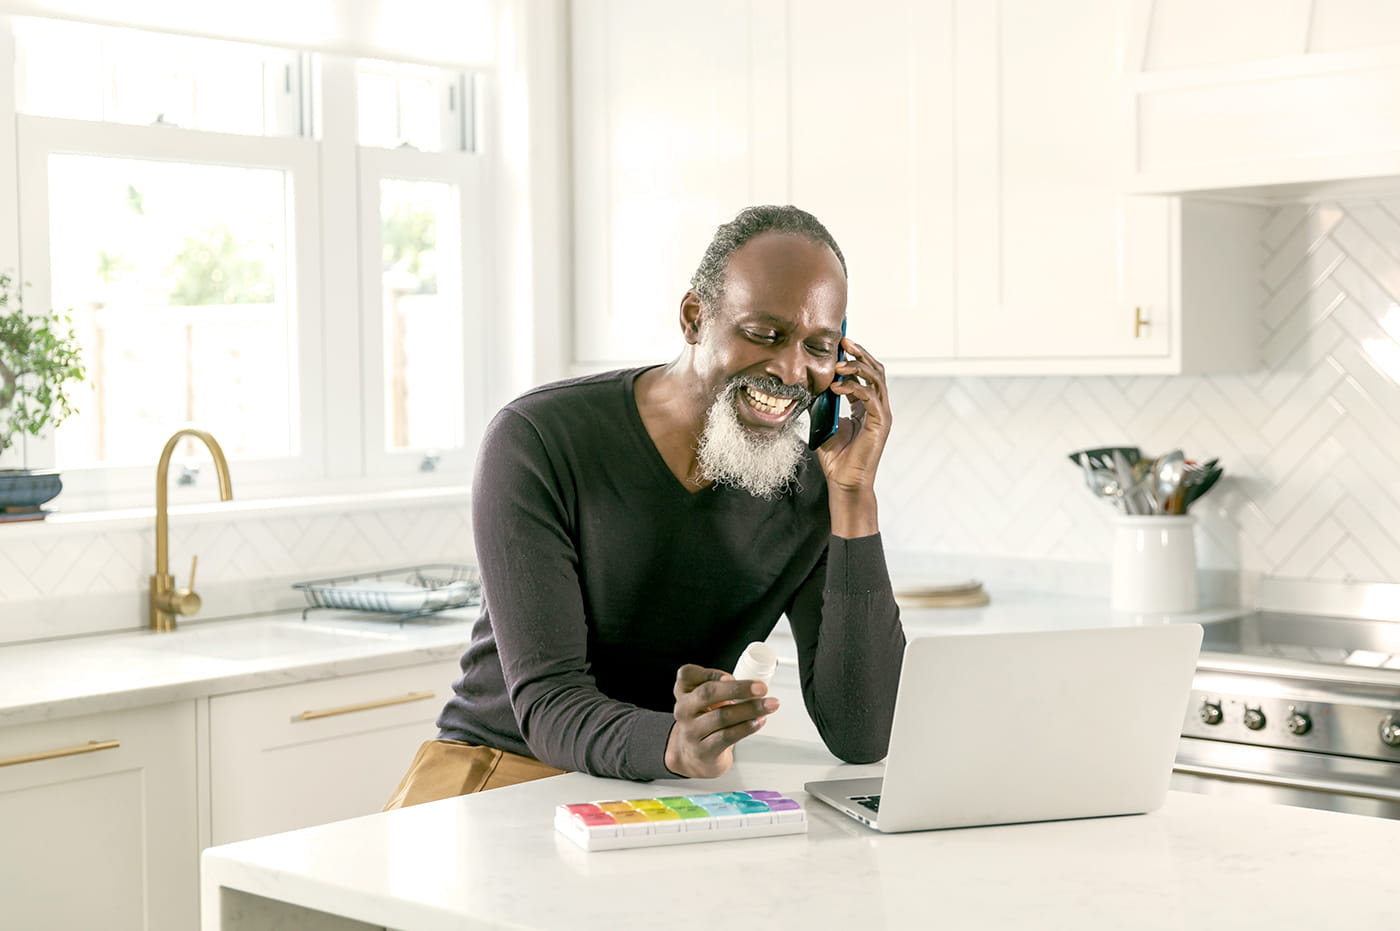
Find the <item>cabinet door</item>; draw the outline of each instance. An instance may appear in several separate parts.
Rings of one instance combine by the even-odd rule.
[[[434,722],[460,673],[456,661],[429,664],[210,698],[211,792],[211,840],[216,845],[378,812],[389,799],[421,743],[436,736]]]
[[[877,0],[861,4],[857,15],[841,0],[807,0],[789,5],[789,108],[791,200],[821,218],[843,249],[850,273],[849,333],[898,374],[903,361],[948,358],[953,355],[954,279],[954,21],[952,0]]]
[[[193,701],[0,729],[0,926],[33,931],[101,928],[105,931],[185,931],[198,926],[198,854],[196,772],[196,719]]]
[[[964,359],[1091,359],[1166,356],[1171,352],[1169,203],[1165,199],[1124,197],[1117,192],[1115,172],[1119,162],[1119,33],[1122,17],[1114,0],[1086,0],[1072,4],[1049,4],[1028,0],[958,3],[959,296],[957,353]]]
[[[571,7],[572,89],[574,135],[575,285],[574,360],[583,367],[673,359],[682,347],[678,305],[716,227],[749,204],[781,201],[783,160],[781,5],[730,0],[699,3],[657,3],[652,0],[575,0]]]

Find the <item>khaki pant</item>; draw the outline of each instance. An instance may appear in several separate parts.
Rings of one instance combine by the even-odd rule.
[[[535,759],[491,748],[453,740],[435,739],[422,744],[403,779],[384,810],[395,809],[530,781],[565,773]]]

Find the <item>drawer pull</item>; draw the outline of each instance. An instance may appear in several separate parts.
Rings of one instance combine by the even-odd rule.
[[[121,743],[117,740],[93,740],[83,745],[19,755],[0,759],[0,767],[27,763],[88,753],[103,750],[119,748]]]
[[[323,709],[303,711],[298,719],[304,721],[322,718],[433,698],[436,694],[430,690],[421,692],[410,692],[400,696]]]

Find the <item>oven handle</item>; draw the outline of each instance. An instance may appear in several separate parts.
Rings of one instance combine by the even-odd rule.
[[[1393,791],[1382,789],[1358,786],[1352,783],[1304,777],[1257,773],[1177,762],[1173,767],[1174,771],[1198,776],[1218,778],[1227,780],[1310,790],[1318,792],[1368,798],[1394,802],[1400,801],[1400,789]]]

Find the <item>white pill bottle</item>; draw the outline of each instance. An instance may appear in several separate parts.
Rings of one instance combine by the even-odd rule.
[[[768,684],[775,674],[778,662],[776,652],[763,642],[753,642],[748,645],[735,666],[733,675],[736,680],[756,680]]]

